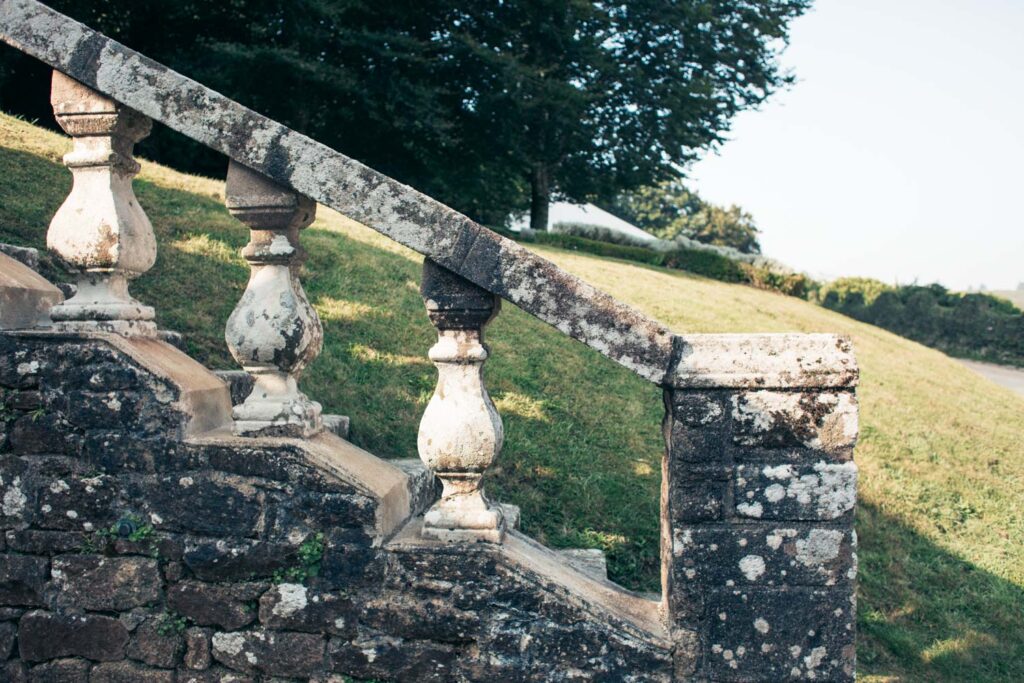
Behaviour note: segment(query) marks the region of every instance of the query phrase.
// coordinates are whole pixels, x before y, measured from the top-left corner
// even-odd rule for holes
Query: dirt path
[[[1024,396],[1024,369],[1007,366],[968,360],[958,359],[961,363],[994,382]]]

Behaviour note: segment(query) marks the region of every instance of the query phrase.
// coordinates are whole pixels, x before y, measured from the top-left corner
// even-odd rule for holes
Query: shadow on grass
[[[1024,588],[980,568],[947,551],[928,538],[870,504],[862,503],[858,510],[857,529],[860,540],[859,637],[858,656],[860,673],[911,681],[1024,681]]]
[[[608,552],[611,578],[633,589],[657,590],[661,402],[658,389],[509,305],[489,329],[488,388],[501,407],[507,435],[504,450],[487,485],[494,498],[522,506],[524,531],[554,547],[600,547]],[[325,324],[325,349],[303,378],[303,387],[329,411],[352,416],[354,442],[383,457],[415,457],[417,423],[437,377],[425,354],[435,338],[418,294],[419,262],[317,224],[302,237],[310,256],[302,279]],[[1024,681],[1024,592],[1019,586],[972,566],[895,519],[868,505],[860,506],[857,525],[861,536],[860,662],[863,673],[907,681]],[[249,236],[217,200],[139,180],[135,189],[157,232],[160,251],[156,267],[132,286],[138,298],[156,307],[161,327],[184,332],[194,357],[213,367],[234,367],[223,345],[224,324],[244,289],[249,269],[237,252]],[[70,187],[68,171],[49,159],[0,147],[0,241],[44,248],[46,226]]]

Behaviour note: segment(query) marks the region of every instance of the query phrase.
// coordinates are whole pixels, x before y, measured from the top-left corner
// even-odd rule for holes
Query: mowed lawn
[[[1024,674],[1024,402],[935,351],[796,299],[655,268],[537,247],[546,257],[682,332],[827,331],[851,335],[862,368],[860,466],[860,672],[865,681],[1022,681]],[[507,304],[489,331],[488,384],[506,424],[507,442],[488,487],[493,497],[522,506],[524,530],[550,545],[600,547],[609,553],[611,577],[632,589],[656,590],[658,566],[658,508],[661,402],[659,390]],[[325,209],[303,238],[310,255],[302,279],[326,326],[326,348],[304,377],[304,388],[330,412],[352,416],[352,440],[383,457],[414,457],[418,418],[434,386],[435,374],[425,355],[434,338],[418,293],[420,257],[331,211]],[[244,289],[248,268],[237,254],[248,234],[223,208],[223,183],[180,174],[146,162],[135,189],[158,234],[160,253],[156,267],[132,286],[139,299],[156,306],[161,327],[185,333],[192,353],[213,367],[233,367],[222,340],[225,320]],[[58,162],[70,142],[10,117],[0,117],[0,241],[42,248],[47,224],[70,187],[70,175]]]

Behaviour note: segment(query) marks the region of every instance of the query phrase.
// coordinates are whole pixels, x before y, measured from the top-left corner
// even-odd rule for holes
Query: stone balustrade
[[[829,335],[675,335],[662,325],[443,205],[169,70],[33,0],[0,0],[0,38],[54,67],[52,104],[59,123],[75,142],[65,161],[75,181],[46,236],[50,249],[76,273],[77,294],[66,301],[26,274],[1,282],[0,390],[16,393],[14,415],[0,418],[0,485],[4,487],[5,550],[0,555],[0,643],[16,631],[20,653],[0,673],[22,680],[67,673],[102,680],[200,680],[244,675],[327,680],[336,675],[416,681],[436,680],[849,681],[854,677],[856,467],[851,457],[857,434],[856,367],[848,342]],[[658,601],[630,593],[520,534],[484,492],[484,478],[502,449],[503,425],[484,384],[485,330],[503,298],[664,389],[666,450],[662,476],[662,595]],[[419,427],[418,451],[425,466],[389,464],[324,430],[320,406],[300,391],[297,380],[321,350],[323,330],[297,276],[304,257],[298,236],[315,216],[316,199],[425,255],[421,292],[438,340],[428,352],[439,374]],[[157,252],[153,231],[132,190],[133,146],[149,132],[148,116],[229,155],[226,208],[250,229],[250,279],[225,329],[228,349],[252,379],[253,390],[233,411],[224,382],[156,339],[155,310],[132,299],[127,282],[151,269]],[[191,615],[190,646],[182,660],[180,644],[151,657],[160,606]],[[83,532],[137,524],[148,519],[160,553],[127,539],[82,542]],[[258,615],[244,606],[259,598]]]

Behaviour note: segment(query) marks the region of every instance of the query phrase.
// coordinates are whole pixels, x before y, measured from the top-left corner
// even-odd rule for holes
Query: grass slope
[[[665,270],[538,247],[545,256],[681,331],[834,331],[852,335],[861,366],[862,439],[856,455],[862,471],[858,517],[861,562],[859,663],[864,681],[1020,681],[1024,673],[1024,402],[933,350],[796,299]],[[507,443],[488,488],[496,498],[521,505],[524,530],[552,546],[596,546],[608,551],[612,578],[632,588],[657,588],[661,400],[658,390],[509,305],[491,327],[488,384],[506,423]],[[417,292],[420,260],[415,254],[326,209],[302,238],[310,256],[302,279],[326,326],[325,350],[308,372],[303,386],[331,412],[351,415],[355,442],[384,457],[414,457],[417,420],[434,386],[435,372],[424,356],[434,337]],[[248,235],[223,209],[223,185],[146,163],[135,188],[157,231],[161,251],[156,267],[132,287],[140,299],[156,306],[161,327],[185,332],[193,354],[212,366],[231,367],[222,339],[225,320],[244,289],[248,268],[237,254]],[[0,117],[0,241],[43,248],[46,225],[70,186],[69,174],[58,162],[69,141],[9,117]]]

